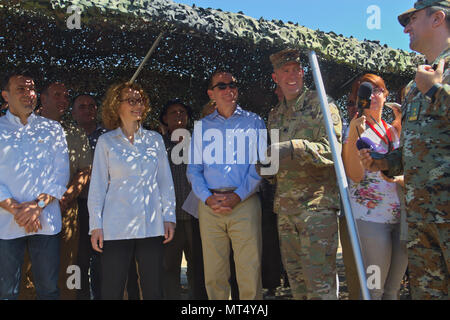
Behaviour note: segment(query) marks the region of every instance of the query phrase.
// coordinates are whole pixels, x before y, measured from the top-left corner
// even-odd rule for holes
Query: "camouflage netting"
[[[0,0],[0,63],[3,71],[26,67],[34,73],[37,86],[49,81],[59,80],[65,83],[74,93],[89,92],[102,96],[109,85],[120,80],[129,80],[159,33],[164,30],[165,35],[137,79],[149,94],[154,110],[147,123],[154,125],[162,105],[169,99],[177,97],[192,105],[198,118],[202,106],[208,99],[206,94],[207,80],[212,71],[217,68],[230,69],[240,81],[240,104],[246,108],[260,114],[265,117],[274,101],[269,55],[288,46],[301,48],[307,86],[313,86],[312,75],[308,67],[307,50],[314,49],[318,54],[327,93],[336,99],[343,106],[352,81],[358,75],[368,72],[377,73],[385,79],[391,92],[395,92],[411,79],[420,57],[369,41],[363,42],[331,33],[310,30],[304,27],[280,21],[257,20],[240,13],[232,13],[178,4],[168,0],[32,0],[28,1],[10,0]],[[66,23],[71,14],[66,9],[73,4],[83,9],[80,29],[69,29]]]

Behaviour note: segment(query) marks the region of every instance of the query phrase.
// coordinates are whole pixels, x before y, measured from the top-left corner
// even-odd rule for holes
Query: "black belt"
[[[234,192],[237,188],[231,187],[227,188],[211,189],[209,190],[213,193],[220,194],[229,194]]]

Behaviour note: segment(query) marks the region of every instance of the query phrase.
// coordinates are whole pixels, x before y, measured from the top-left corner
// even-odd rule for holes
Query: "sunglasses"
[[[220,89],[218,90],[225,90],[228,86],[230,89],[234,89],[238,87],[237,86],[235,82],[233,81],[229,83],[220,82],[213,86],[212,86],[211,90],[212,90],[217,87]]]
[[[134,106],[138,104],[140,105],[144,105],[144,99],[140,98],[138,99],[131,98],[127,98],[129,99],[118,100],[121,102],[127,101],[129,105]]]

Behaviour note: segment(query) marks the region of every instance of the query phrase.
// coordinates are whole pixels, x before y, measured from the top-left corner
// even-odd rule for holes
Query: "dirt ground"
[[[347,290],[347,286],[345,274],[345,269],[340,248],[339,248],[337,256],[337,269],[339,280],[339,300],[349,300],[349,295]],[[264,294],[264,300],[292,300],[292,296],[290,288],[285,286],[283,278],[281,281],[281,285],[275,291],[275,295],[269,295],[268,290],[264,288],[263,296]],[[400,295],[400,300],[411,300],[410,294],[407,275],[405,275],[401,284]],[[186,262],[183,258],[181,279],[182,285],[182,294],[185,299],[187,299],[187,287],[186,266]]]

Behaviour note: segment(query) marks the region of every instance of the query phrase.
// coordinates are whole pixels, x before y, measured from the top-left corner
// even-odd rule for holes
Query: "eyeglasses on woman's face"
[[[126,102],[130,105],[132,106],[139,105],[144,105],[144,101],[145,102],[143,98],[125,98],[127,99],[118,100],[121,102]]]

